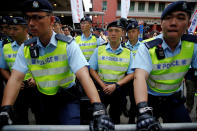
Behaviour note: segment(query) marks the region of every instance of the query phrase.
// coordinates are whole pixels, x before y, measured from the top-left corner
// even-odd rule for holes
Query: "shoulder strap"
[[[72,37],[68,37],[62,34],[56,34],[55,37],[57,40],[60,40],[68,43],[69,44],[72,42],[73,38]]]
[[[148,49],[153,48],[153,47],[159,45],[157,44],[162,44],[163,40],[161,38],[157,38],[155,39],[144,43],[145,45]]]
[[[37,37],[32,37],[34,38],[29,39],[24,42],[24,45],[27,46],[33,43],[36,43],[37,41]]]
[[[189,34],[184,34],[181,38],[182,42],[183,40],[187,41],[197,43],[197,36],[196,36]]]

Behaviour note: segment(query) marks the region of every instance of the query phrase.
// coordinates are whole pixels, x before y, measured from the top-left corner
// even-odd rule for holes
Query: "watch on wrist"
[[[117,89],[118,88],[121,86],[117,83],[115,83]]]

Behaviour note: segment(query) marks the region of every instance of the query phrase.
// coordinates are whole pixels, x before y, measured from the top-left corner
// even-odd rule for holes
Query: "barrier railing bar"
[[[87,125],[7,125],[2,128],[2,131],[89,131],[89,126]],[[164,131],[197,131],[197,123],[162,123],[161,125]],[[118,131],[136,131],[136,125],[134,124],[121,124],[119,125],[115,125],[115,130]]]

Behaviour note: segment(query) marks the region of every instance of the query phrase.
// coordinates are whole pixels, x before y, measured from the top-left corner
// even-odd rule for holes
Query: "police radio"
[[[157,58],[160,60],[165,58],[164,50],[163,49],[161,44],[159,44],[158,46],[157,44],[156,52]]]
[[[38,58],[39,56],[39,49],[37,45],[38,44],[32,44],[34,43],[30,44],[30,49],[29,47],[30,53],[31,58]]]

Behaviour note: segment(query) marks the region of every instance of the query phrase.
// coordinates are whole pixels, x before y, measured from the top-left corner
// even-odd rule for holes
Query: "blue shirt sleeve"
[[[75,73],[80,69],[85,66],[88,66],[89,65],[82,52],[78,44],[77,45],[75,40],[73,40],[69,45],[68,43],[67,50],[68,62],[72,71],[73,72]]]
[[[197,69],[197,43],[195,43],[194,48],[194,54],[193,54],[191,66],[196,69]]]
[[[147,71],[149,74],[152,70],[152,63],[150,55],[148,50],[144,44],[141,44],[139,47],[137,52],[135,56],[135,59],[133,60],[132,67],[133,70],[137,68],[143,69]]]
[[[25,74],[27,73],[28,69],[26,60],[24,56],[24,50],[23,52],[24,46],[24,44],[22,44],[19,49],[17,53],[16,59],[14,64],[12,68],[12,69],[16,70]]]
[[[133,58],[132,51],[130,54],[130,62],[127,72],[127,74],[130,74],[134,72],[132,69],[132,64],[133,60],[132,62]]]
[[[101,39],[97,38],[97,46],[102,45],[100,40]]]
[[[94,52],[91,57],[89,61],[90,67],[91,68],[97,71],[98,69],[98,49],[97,47],[94,51]]]

